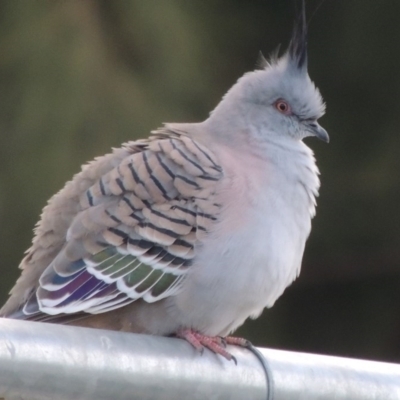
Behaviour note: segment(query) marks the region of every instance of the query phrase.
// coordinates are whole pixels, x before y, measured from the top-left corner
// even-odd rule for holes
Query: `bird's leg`
[[[237,364],[236,358],[224,348],[229,344],[236,345],[242,347],[248,347],[249,343],[246,339],[228,336],[229,337],[211,336],[204,335],[198,332],[191,329],[182,329],[176,333],[176,336],[186,340],[197,350],[202,353],[206,347],[213,352],[222,356],[228,360],[233,360]]]

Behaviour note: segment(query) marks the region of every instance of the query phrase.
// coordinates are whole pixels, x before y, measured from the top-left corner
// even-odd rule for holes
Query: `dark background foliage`
[[[35,0],[0,0],[0,250],[1,268],[0,295],[3,302],[19,273],[17,266],[32,237],[32,229],[47,199],[78,171],[81,164],[125,141],[145,136],[163,122],[203,121],[225,92],[243,73],[254,68],[259,49],[268,54],[280,43],[285,47],[290,36],[293,14],[293,2],[288,0],[221,0],[197,1],[175,0]],[[258,345],[288,349],[385,360],[400,361],[400,138],[400,72],[400,2],[393,0],[326,0],[312,19],[309,38],[309,73],[319,87],[327,104],[327,113],[320,123],[331,133],[330,145],[306,140],[316,153],[322,176],[322,185],[317,214],[304,259],[302,274],[271,310],[266,310],[259,320],[247,322],[240,332]],[[310,0],[307,4],[310,16],[321,0]]]

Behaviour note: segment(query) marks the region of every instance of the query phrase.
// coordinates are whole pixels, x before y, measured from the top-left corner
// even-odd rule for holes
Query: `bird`
[[[205,120],[197,123],[166,123],[147,138],[128,142],[87,164],[48,201],[35,228],[33,241],[20,264],[21,274],[0,312],[1,317],[184,338],[199,351],[206,348],[230,360],[234,357],[226,350],[225,343],[242,344],[242,339],[230,335],[249,318],[257,318],[265,308],[272,307],[283,292],[299,275],[306,241],[310,233],[320,184],[319,173],[312,150],[302,140],[310,135],[328,143],[328,132],[317,122],[325,112],[325,104],[319,91],[308,75],[307,29],[304,0],[297,14],[288,49],[279,57],[276,53],[268,60],[262,57],[261,66],[239,78]]]

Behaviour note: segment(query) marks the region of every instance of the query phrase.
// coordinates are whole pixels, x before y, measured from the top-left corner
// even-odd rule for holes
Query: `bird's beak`
[[[309,131],[312,135],[325,142],[328,143],[330,139],[328,134],[326,130],[320,126],[317,122],[313,122],[313,123],[308,125],[309,129]]]

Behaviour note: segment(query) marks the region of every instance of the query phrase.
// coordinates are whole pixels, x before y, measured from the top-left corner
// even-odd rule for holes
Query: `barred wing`
[[[222,171],[211,151],[184,134],[170,131],[157,133],[148,140],[128,143],[127,147],[135,148],[114,167],[81,193],[79,201],[79,211],[68,228],[63,246],[41,275],[38,288],[33,291],[21,311],[28,318],[34,319],[43,313],[53,315],[64,313],[70,314],[79,312],[100,313],[124,306],[140,298],[148,302],[153,302],[175,294],[178,290],[195,257],[195,246],[208,231],[217,218],[220,206],[214,200],[217,183],[222,176]]]

